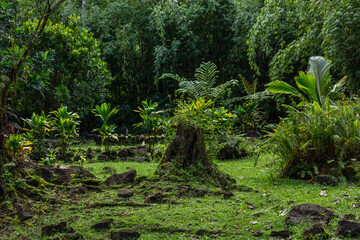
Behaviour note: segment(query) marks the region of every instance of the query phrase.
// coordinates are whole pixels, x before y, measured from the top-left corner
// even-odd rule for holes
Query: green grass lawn
[[[344,184],[333,187],[316,186],[300,180],[271,178],[269,166],[272,161],[272,155],[264,155],[259,158],[257,166],[254,168],[254,157],[242,160],[216,162],[217,166],[224,172],[233,176],[240,187],[233,191],[234,196],[226,199],[221,195],[207,194],[202,197],[197,197],[191,191],[183,196],[177,196],[176,190],[179,186],[188,185],[192,186],[196,189],[203,189],[214,192],[218,191],[215,187],[195,182],[182,182],[178,183],[160,182],[142,182],[136,185],[123,186],[131,188],[135,191],[135,195],[128,200],[121,200],[117,195],[118,189],[106,189],[100,192],[90,192],[77,198],[68,198],[60,205],[46,205],[43,214],[21,223],[14,219],[8,230],[0,239],[27,239],[53,239],[40,237],[41,227],[45,225],[65,221],[86,239],[101,239],[105,232],[126,229],[138,231],[141,235],[140,239],[268,239],[271,231],[278,231],[286,229],[285,223],[286,213],[294,205],[305,203],[312,203],[331,208],[339,217],[332,220],[327,230],[331,238],[336,238],[335,232],[337,221],[346,214],[354,213],[359,221],[358,210],[351,207],[358,200],[360,193],[359,188],[351,184]],[[137,169],[137,175],[145,175],[149,178],[156,178],[154,172],[158,163],[117,162],[85,163],[85,167],[103,181],[112,174],[103,172],[102,168],[108,166],[115,169],[119,173],[133,169]],[[127,202],[143,204],[145,196],[160,191],[167,195],[169,199],[166,203],[162,203],[139,207],[127,206]],[[104,219],[114,219],[111,230],[99,231],[91,229],[92,225]],[[287,229],[294,232],[293,239],[301,239],[302,232],[309,226],[297,226]],[[204,235],[195,235],[200,228],[208,232]],[[251,236],[255,231],[264,231],[262,236]],[[108,206],[94,206],[95,203],[112,203]]]

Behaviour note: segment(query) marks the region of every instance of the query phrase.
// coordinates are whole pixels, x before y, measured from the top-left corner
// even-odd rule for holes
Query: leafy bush
[[[142,108],[138,107],[139,110],[135,110],[135,112],[139,112],[140,116],[141,117],[143,121],[135,125],[137,127],[141,127],[141,126],[145,127],[146,131],[147,138],[146,142],[148,143],[152,161],[154,158],[154,147],[156,140],[156,135],[160,130],[163,120],[159,115],[162,112],[155,109],[158,107],[158,103],[152,103],[150,99],[149,103],[146,99],[145,101],[142,101]],[[152,139],[149,137],[152,136]]]
[[[67,147],[71,138],[74,138],[78,136],[77,129],[78,124],[79,125],[80,121],[78,120],[79,116],[77,113],[69,112],[68,111],[66,106],[61,105],[61,107],[57,110],[50,113],[54,114],[53,118],[52,116],[52,129],[50,130],[53,130],[57,132],[56,137],[60,137],[60,144],[61,152],[60,157],[64,160],[67,154]]]
[[[269,141],[274,148],[274,152],[280,157],[282,163],[280,176],[299,177],[312,176],[318,174],[331,174],[337,176],[341,174],[341,169],[353,159],[358,158],[360,153],[360,125],[358,119],[358,114],[360,113],[359,102],[349,102],[345,104],[337,103],[337,105],[332,105],[328,99],[322,108],[316,101],[312,104],[308,103],[303,106],[301,111],[288,106],[288,117],[284,118],[275,128],[273,133],[269,135]]]
[[[24,128],[22,129],[28,132],[24,134],[24,136],[28,141],[32,142],[32,146],[31,157],[33,159],[40,159],[45,156],[45,150],[44,141],[45,135],[49,135],[50,129],[50,122],[46,117],[44,112],[42,112],[41,115],[36,115],[38,114],[33,113],[30,119],[24,119],[25,123],[30,127],[28,128]]]
[[[103,122],[101,128],[97,128],[93,130],[98,132],[103,136],[102,141],[102,143],[105,144],[105,150],[107,151],[109,147],[110,139],[116,139],[117,141],[117,134],[115,133],[116,125],[109,125],[107,124],[110,118],[111,117],[116,114],[119,110],[115,108],[116,109],[111,109],[111,104],[104,103],[100,106],[98,105],[91,111],[96,115],[94,116],[99,116]]]
[[[46,83],[47,90],[43,96],[39,95],[29,94],[21,96],[19,107],[24,106],[25,110],[31,107],[38,110],[39,106],[53,109],[61,104],[66,105],[83,116],[90,113],[90,106],[94,106],[98,102],[103,102],[107,96],[106,88],[112,79],[110,72],[107,69],[107,64],[101,59],[100,46],[100,42],[95,39],[91,33],[81,26],[80,18],[74,15],[69,17],[69,22],[67,26],[62,23],[54,24],[50,21],[38,41],[33,47],[34,52],[37,53],[48,51],[46,66],[49,70],[48,72],[49,78]],[[26,36],[30,34],[36,26],[37,22],[28,20],[19,30],[19,35]],[[37,101],[40,99],[42,104],[46,100],[46,105],[41,106]],[[36,64],[45,62],[41,59],[35,61]],[[32,98],[32,101],[27,100]]]
[[[12,157],[20,157],[27,154],[29,150],[30,151],[31,151],[31,147],[28,145],[32,144],[24,138],[23,135],[19,134],[11,134],[6,141],[5,146],[8,150]]]

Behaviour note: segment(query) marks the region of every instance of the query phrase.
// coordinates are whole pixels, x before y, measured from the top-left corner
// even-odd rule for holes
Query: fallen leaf
[[[319,195],[320,194],[322,196],[327,196],[327,192],[325,191],[320,191]]]
[[[287,209],[283,210],[278,211],[279,215],[282,216],[284,216],[290,211]]]

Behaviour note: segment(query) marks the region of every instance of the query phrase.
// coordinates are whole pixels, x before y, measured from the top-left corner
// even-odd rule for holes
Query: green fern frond
[[[252,95],[256,93],[256,89],[258,80],[257,78],[251,83],[244,77],[240,74],[239,75],[240,79],[243,87],[245,90],[247,94],[248,95]]]
[[[163,80],[162,79],[170,78],[176,80],[178,82],[188,81],[186,80],[188,79],[179,76],[178,74],[174,74],[166,73],[167,74],[163,74],[159,79]]]
[[[209,61],[210,62],[202,63],[199,68],[196,69],[195,76],[194,76],[196,80],[202,82],[206,83],[208,88],[209,88],[213,87],[216,82],[217,76],[217,75],[219,72],[216,65],[213,63]]]

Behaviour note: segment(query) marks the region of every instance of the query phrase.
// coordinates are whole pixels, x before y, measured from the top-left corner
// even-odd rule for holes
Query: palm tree
[[[329,73],[331,63],[323,57],[319,56],[314,56],[310,58],[309,63],[310,66],[308,71],[306,74],[302,71],[299,72],[299,76],[295,77],[295,81],[298,89],[283,81],[275,81],[270,83],[266,85],[266,90],[270,92],[283,94],[287,94],[301,98],[304,101],[308,101],[308,100],[317,102],[321,107],[324,105],[326,98],[333,100],[344,90],[347,82],[347,76],[344,77],[339,81],[335,84],[332,84],[331,77]],[[297,90],[300,89],[301,91]]]

